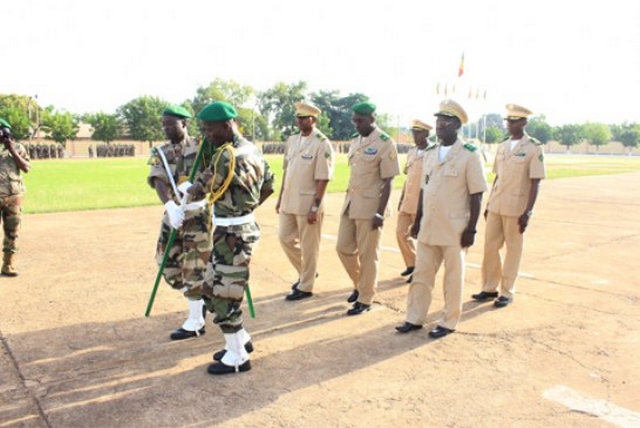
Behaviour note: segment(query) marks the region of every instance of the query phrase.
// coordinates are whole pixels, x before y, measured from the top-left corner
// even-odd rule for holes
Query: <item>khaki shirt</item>
[[[465,144],[459,137],[451,148],[441,164],[438,159],[438,152],[439,144],[429,147],[424,158],[422,191],[424,196],[422,202],[423,212],[417,241],[430,245],[459,245],[462,234],[468,225],[470,214],[470,195],[485,192],[487,188],[487,182],[479,154],[471,149],[473,146]]]
[[[415,215],[417,211],[420,189],[422,181],[423,161],[427,148],[421,149],[414,147],[407,152],[407,162],[404,171],[407,176],[404,184],[402,200],[399,209],[400,212]]]
[[[0,142],[0,197],[15,195],[21,195],[25,193],[26,189],[23,182],[20,169],[16,165],[14,160],[8,149]],[[30,159],[26,149],[22,144],[15,142],[14,144],[14,148],[17,154],[27,161],[31,160]]]
[[[359,135],[350,140],[350,147],[348,155],[348,160],[350,168],[350,177],[347,192],[341,213],[348,213],[350,219],[369,219],[373,218],[379,207],[380,198],[384,179],[392,178],[400,173],[400,168],[395,141],[376,126],[371,134],[366,137]],[[391,204],[388,203],[384,214],[386,218],[391,215]]]
[[[285,180],[281,200],[280,209],[283,213],[298,215],[306,215],[309,211],[314,202],[317,182],[319,180],[329,180],[333,177],[334,163],[334,151],[330,141],[320,131],[313,131],[303,143],[301,134],[290,136],[286,143],[283,166]],[[320,203],[319,212],[324,212],[324,203]]]
[[[530,192],[531,179],[542,179],[546,177],[543,151],[540,143],[525,133],[523,137],[513,150],[510,149],[511,139],[508,139],[499,145],[494,162],[493,172],[497,174],[487,207],[490,212],[506,216],[520,216],[525,212]]]

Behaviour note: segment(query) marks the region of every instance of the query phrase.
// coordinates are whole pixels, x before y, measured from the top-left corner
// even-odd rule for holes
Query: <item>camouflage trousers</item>
[[[21,223],[22,205],[23,195],[11,195],[0,198],[0,220],[3,224],[4,237],[3,242],[3,253],[13,254],[16,253],[18,249],[16,243],[18,236]]]
[[[243,323],[241,305],[250,274],[249,267],[253,252],[260,238],[260,230],[258,224],[250,223],[240,226],[216,227],[213,236],[213,250],[206,271],[203,286],[203,297],[208,310],[214,314],[213,322],[219,325],[223,333],[228,334],[238,332],[242,327]]]
[[[180,290],[185,289],[184,294],[188,299],[195,300],[202,299],[202,283],[211,252],[212,241],[211,232],[211,213],[208,205],[193,211],[187,211],[182,227],[177,231],[175,239],[171,247],[167,249],[166,246],[172,229],[168,221],[168,215],[164,214],[157,245],[156,260],[159,266],[162,262],[165,251],[169,252],[163,273],[164,279],[173,289]]]

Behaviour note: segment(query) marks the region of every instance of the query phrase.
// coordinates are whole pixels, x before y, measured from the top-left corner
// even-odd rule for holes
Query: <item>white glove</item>
[[[177,195],[183,200],[184,200],[186,195],[187,195],[187,191],[192,185],[192,183],[188,181],[184,181],[184,182],[177,186],[178,191],[183,195]]]
[[[165,204],[165,209],[167,213],[169,220],[170,226],[177,230],[181,226],[185,216],[183,206],[181,205],[177,205],[172,199]]]

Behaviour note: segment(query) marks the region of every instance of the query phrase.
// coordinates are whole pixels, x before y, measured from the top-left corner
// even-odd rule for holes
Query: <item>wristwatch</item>
[[[310,212],[315,213],[317,213],[319,209],[319,207],[314,205],[313,204],[310,210]]]

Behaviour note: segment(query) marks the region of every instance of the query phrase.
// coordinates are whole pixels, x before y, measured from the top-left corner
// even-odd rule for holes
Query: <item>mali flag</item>
[[[462,56],[460,62],[458,73],[458,77],[460,77],[463,75],[464,71],[464,53],[463,51]]]

